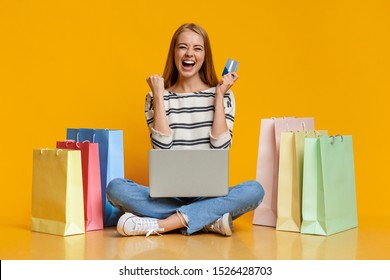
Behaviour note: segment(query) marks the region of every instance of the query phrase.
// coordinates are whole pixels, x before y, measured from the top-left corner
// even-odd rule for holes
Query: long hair
[[[178,76],[178,71],[176,67],[174,59],[175,55],[175,49],[177,42],[178,36],[182,33],[186,31],[192,31],[196,33],[202,37],[204,42],[205,59],[201,68],[199,72],[201,80],[206,84],[212,87],[217,86],[218,80],[214,67],[210,42],[209,38],[205,30],[200,26],[196,24],[192,23],[186,23],[179,27],[174,34],[171,40],[170,46],[163,75],[165,88],[168,88],[172,86],[177,82]]]

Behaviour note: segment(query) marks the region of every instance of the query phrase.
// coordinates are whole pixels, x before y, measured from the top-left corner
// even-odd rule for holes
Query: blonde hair
[[[163,75],[165,88],[168,88],[172,86],[177,82],[178,76],[178,71],[176,67],[174,59],[175,55],[175,49],[177,42],[178,36],[182,33],[186,31],[192,31],[196,33],[202,37],[204,42],[205,59],[201,68],[199,72],[201,80],[206,84],[212,87],[217,86],[218,80],[214,67],[210,42],[209,38],[205,30],[200,26],[196,24],[192,23],[186,23],[179,27],[175,32],[171,40],[170,46]]]

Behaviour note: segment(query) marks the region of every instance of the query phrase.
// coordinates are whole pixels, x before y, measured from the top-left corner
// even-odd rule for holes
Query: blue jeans
[[[205,226],[215,221],[226,213],[230,213],[234,219],[256,208],[262,202],[264,195],[264,191],[261,185],[256,181],[247,181],[230,188],[227,196],[217,197],[176,198],[154,198],[150,197],[149,188],[138,184],[130,180],[124,179],[113,179],[107,187],[107,197],[111,204],[124,212],[130,212],[139,216],[149,217],[159,219],[164,219],[175,213],[179,212],[185,216],[188,220],[187,234],[191,234],[200,230]]]

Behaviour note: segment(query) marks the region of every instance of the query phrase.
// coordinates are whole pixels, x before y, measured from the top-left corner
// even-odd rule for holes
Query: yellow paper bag
[[[85,233],[84,218],[83,191],[81,155],[79,150],[54,149],[34,149],[33,154],[33,169],[32,192],[32,217],[31,230],[34,231],[64,236]]]
[[[303,130],[305,131],[281,132],[280,145],[278,180],[277,211],[277,216],[276,229],[281,230],[297,232],[300,232],[302,217],[301,211],[302,205],[303,166],[304,148],[305,139],[319,136],[323,136],[328,134],[326,130],[316,131]]]

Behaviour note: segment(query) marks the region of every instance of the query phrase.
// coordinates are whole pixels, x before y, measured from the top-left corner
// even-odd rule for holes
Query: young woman
[[[235,102],[233,93],[230,88],[238,78],[237,72],[228,73],[218,80],[214,68],[210,44],[208,36],[204,29],[195,24],[184,24],[177,29],[172,38],[163,76],[155,75],[146,78],[151,91],[146,97],[145,112],[152,145],[156,149],[227,149],[231,147],[232,132],[235,110]],[[226,236],[232,235],[233,227],[232,221],[243,214],[256,208],[262,201],[264,194],[262,186],[256,181],[248,181],[230,188],[227,196],[208,198],[151,198],[149,194],[149,188],[126,179],[115,179],[107,186],[107,195],[110,202],[126,213],[118,220],[117,231],[124,236],[159,234],[177,229],[181,229],[183,233],[189,235],[198,231],[213,232]]]

